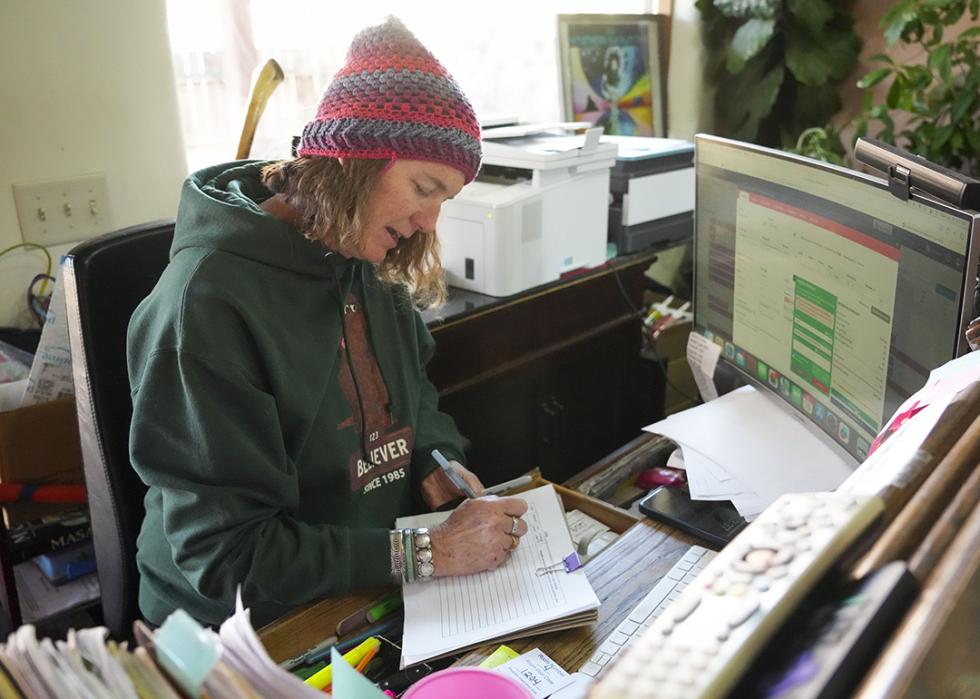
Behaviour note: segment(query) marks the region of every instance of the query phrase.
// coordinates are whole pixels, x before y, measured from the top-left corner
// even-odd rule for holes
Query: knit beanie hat
[[[457,168],[469,183],[475,178],[481,162],[480,127],[472,107],[450,74],[397,18],[389,17],[383,24],[362,30],[352,41],[343,67],[337,72],[322,98],[315,118],[303,128],[298,155],[388,159],[412,159],[438,162]]]

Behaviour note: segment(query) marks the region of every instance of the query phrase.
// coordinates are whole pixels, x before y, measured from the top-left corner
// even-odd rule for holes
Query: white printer
[[[444,203],[437,227],[442,247],[442,261],[450,285],[492,296],[507,296],[559,278],[563,272],[600,265],[606,261],[610,170],[617,158],[617,145],[600,142],[601,128],[591,128],[583,135],[570,135],[562,128],[582,128],[583,124],[527,125],[484,130],[484,162],[478,179],[463,188],[456,197]]]
[[[618,254],[626,254],[653,247],[661,248],[691,240],[693,231],[693,215],[695,192],[694,143],[679,139],[612,136],[602,136],[602,143],[615,143],[619,149],[617,161],[611,173],[610,188],[612,199],[609,209],[609,241],[616,244]]]

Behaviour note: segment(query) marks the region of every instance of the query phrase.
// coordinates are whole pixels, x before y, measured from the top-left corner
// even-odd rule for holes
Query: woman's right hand
[[[520,537],[527,533],[527,525],[521,517],[527,512],[527,502],[518,498],[499,498],[491,496],[485,498],[465,500],[442,524],[429,530],[435,576],[465,575],[495,568],[502,564],[519,543]]]

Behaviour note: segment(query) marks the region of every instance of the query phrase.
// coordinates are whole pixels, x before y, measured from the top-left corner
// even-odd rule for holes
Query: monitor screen
[[[967,349],[962,334],[969,320],[980,249],[975,242],[979,215],[926,199],[899,200],[881,179],[791,154],[709,136],[696,137],[695,278],[695,327],[722,348],[721,360],[810,420],[827,439],[860,462],[866,457],[872,439],[902,401],[924,385],[930,371]]]

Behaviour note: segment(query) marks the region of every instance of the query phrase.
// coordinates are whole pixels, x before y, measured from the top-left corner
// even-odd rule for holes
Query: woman
[[[474,178],[480,162],[479,127],[471,107],[449,74],[397,19],[390,19],[355,36],[344,65],[324,94],[315,119],[304,128],[297,159],[271,164],[243,162],[213,167],[191,175],[183,189],[169,265],[152,294],[138,307],[128,329],[129,371],[134,409],[131,437],[131,462],[149,487],[137,558],[141,575],[140,606],[146,618],[157,625],[178,606],[205,623],[218,624],[231,613],[238,584],[257,624],[264,624],[299,604],[380,584],[478,572],[500,565],[526,531],[524,502],[517,499],[468,500],[432,532],[390,530],[396,516],[443,504],[461,495],[430,455],[439,448],[478,495],[483,485],[463,465],[462,440],[451,419],[437,410],[437,393],[424,374],[434,343],[413,304],[437,302],[444,296],[435,227],[441,204]]]

